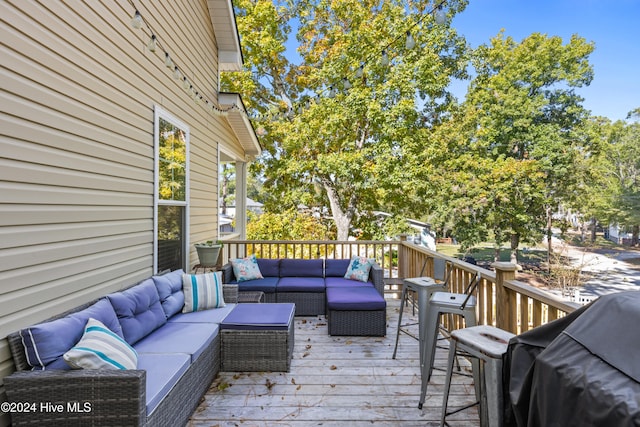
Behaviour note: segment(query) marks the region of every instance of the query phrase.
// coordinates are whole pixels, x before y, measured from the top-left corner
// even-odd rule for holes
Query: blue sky
[[[473,48],[486,43],[503,28],[506,34],[518,42],[535,31],[552,36],[560,36],[566,44],[572,34],[577,34],[590,42],[595,42],[595,50],[589,58],[594,70],[594,78],[590,86],[578,90],[579,94],[585,98],[584,105],[594,115],[604,116],[614,120],[623,120],[629,111],[640,107],[640,0],[471,0],[465,11],[454,18],[453,25],[467,40]]]

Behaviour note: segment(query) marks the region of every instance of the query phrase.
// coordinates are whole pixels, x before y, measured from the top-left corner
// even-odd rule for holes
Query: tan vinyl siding
[[[146,48],[150,34],[147,28],[133,29],[129,24],[134,11],[129,1],[57,1],[7,0],[0,2],[0,216],[0,379],[14,370],[4,337],[9,333],[100,296],[131,285],[153,274],[154,147],[153,136],[153,108],[157,104],[190,127],[190,239],[192,243],[217,236],[217,192],[218,144],[240,146],[226,120],[197,105],[164,64],[162,48],[151,54]],[[157,34],[159,41],[206,99],[217,103],[217,48],[206,0],[166,0],[134,3]],[[0,415],[0,425],[7,425],[9,418]],[[197,262],[191,245],[191,264]],[[7,398],[0,387],[0,400]]]

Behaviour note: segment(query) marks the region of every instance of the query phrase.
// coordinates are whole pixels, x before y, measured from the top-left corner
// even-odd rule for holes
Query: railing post
[[[408,268],[408,257],[407,250],[404,243],[407,241],[407,234],[400,234],[400,242],[398,245],[398,279],[405,279]]]
[[[495,269],[496,275],[496,327],[516,334],[518,333],[517,316],[517,295],[504,286],[505,281],[514,280],[517,267],[515,264],[507,262],[494,262],[491,266]]]

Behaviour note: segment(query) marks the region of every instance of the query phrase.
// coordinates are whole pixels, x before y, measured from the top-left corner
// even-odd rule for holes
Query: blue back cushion
[[[344,277],[351,261],[350,259],[327,259],[325,266],[325,277]]]
[[[161,305],[168,319],[177,313],[181,312],[185,301],[184,297],[182,280],[183,270],[179,269],[160,276],[152,276],[153,280],[159,295]]]
[[[324,259],[314,259],[310,260],[304,259],[282,259],[280,263],[280,277],[324,277]]]
[[[120,322],[125,340],[130,344],[134,344],[154,330],[166,323],[166,316],[160,302],[160,298],[153,279],[149,278],[137,285],[124,291],[111,294],[108,297],[117,315]]]
[[[30,327],[19,331],[25,350],[28,364],[37,369],[68,369],[68,366],[61,356],[70,349],[81,339],[88,319],[93,318],[101,322],[119,336],[123,338],[123,332],[113,307],[107,299],[102,299],[87,308],[62,318]]]
[[[257,262],[261,273],[264,277],[280,277],[280,259],[273,259],[257,258]]]

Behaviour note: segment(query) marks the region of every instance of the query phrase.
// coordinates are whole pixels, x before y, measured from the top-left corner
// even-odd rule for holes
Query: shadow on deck
[[[256,373],[221,372],[190,420],[189,426],[346,426],[374,425],[379,426],[439,426],[445,371],[435,370],[428,388],[427,397],[422,410],[418,409],[420,390],[419,350],[417,341],[401,333],[397,359],[392,359],[399,308],[398,299],[387,299],[387,337],[332,337],[327,334],[327,324],[324,316],[300,317],[295,318],[295,348],[290,372]],[[450,409],[471,403],[475,400],[472,379],[466,376],[454,375],[449,402]],[[479,426],[477,407],[473,407],[448,418],[450,426]],[[437,349],[436,368],[446,366],[447,349]],[[417,320],[410,307],[406,307],[403,321]],[[467,360],[460,359],[464,370],[471,370]]]

